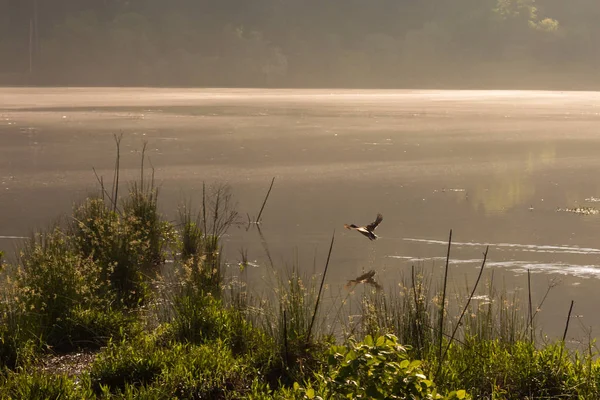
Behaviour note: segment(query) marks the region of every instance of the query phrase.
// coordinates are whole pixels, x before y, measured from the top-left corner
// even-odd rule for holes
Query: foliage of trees
[[[26,83],[84,85],[276,86],[357,87],[539,87],[590,88],[600,86],[596,71],[600,64],[599,40],[600,36],[600,2],[594,0],[218,0],[0,0],[0,83],[11,83],[15,76],[25,77]]]

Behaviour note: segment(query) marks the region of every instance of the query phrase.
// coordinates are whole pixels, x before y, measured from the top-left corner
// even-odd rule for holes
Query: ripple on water
[[[509,269],[513,272],[519,274],[528,272],[537,273],[556,274],[581,278],[595,278],[600,279],[600,264],[577,264],[562,262],[549,262],[525,260],[511,260],[495,261],[488,259],[485,266]],[[453,247],[482,247],[489,246],[497,251],[507,250],[524,252],[561,254],[600,255],[600,249],[574,246],[539,245],[530,244],[498,243],[453,242]],[[416,257],[405,255],[388,255],[387,258],[403,260],[410,263],[432,261],[444,262],[446,257]],[[477,267],[483,260],[470,258],[464,259],[450,258],[449,265],[461,265]],[[447,246],[448,241],[411,238],[403,238],[408,241]]]
[[[468,246],[481,247],[487,246],[501,250],[508,248],[514,251],[542,253],[571,254],[584,254],[582,255],[600,254],[600,249],[594,248],[587,248],[575,246],[538,245],[530,244],[498,243],[459,242],[453,242],[452,245],[456,247],[464,247]],[[434,244],[447,246],[448,241],[411,238],[404,238],[403,240],[407,241],[420,242],[430,244]]]
[[[516,273],[525,273],[529,271],[533,273],[539,273],[556,274],[581,278],[600,278],[600,265],[593,264],[587,265],[579,265],[564,263],[547,263],[526,261],[514,260],[509,261],[490,261],[486,262],[486,266],[490,267],[503,268],[509,269]],[[403,259],[409,262],[420,262],[446,259],[443,257],[421,258],[404,256],[386,256],[389,258]],[[451,259],[449,265],[471,265],[475,266],[481,264],[481,260],[473,259]]]

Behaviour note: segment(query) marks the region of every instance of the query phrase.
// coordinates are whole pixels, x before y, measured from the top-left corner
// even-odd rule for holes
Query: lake
[[[571,299],[575,302],[569,337],[576,342],[591,327],[594,336],[600,328],[595,306],[600,299],[600,215],[561,212],[556,209],[600,206],[600,92],[309,90],[70,88],[0,88],[0,249],[12,254],[18,238],[53,222],[97,186],[92,168],[110,182],[115,155],[114,134],[123,133],[122,164],[124,180],[138,177],[142,143],[148,142],[148,155],[162,189],[161,208],[168,217],[175,219],[177,206],[186,199],[198,204],[203,183],[224,182],[231,186],[241,215],[256,217],[273,176],[276,182],[263,214],[262,238],[255,229],[232,228],[225,242],[228,260],[234,265],[243,247],[252,262],[247,277],[258,291],[268,290],[271,273],[266,248],[277,270],[297,265],[305,274],[322,273],[332,233],[336,235],[327,282],[336,289],[365,270],[377,270],[376,278],[390,291],[413,264],[442,275],[449,230],[453,228],[449,287],[466,292],[476,277],[485,247],[489,245],[487,279],[494,270],[494,282],[510,291],[527,289],[526,270],[531,270],[533,301],[539,303],[550,282],[557,282],[539,314],[540,324],[550,336],[561,336]],[[376,232],[381,238],[372,242],[357,232],[343,229],[344,223],[362,225],[372,222],[378,212],[385,217]]]

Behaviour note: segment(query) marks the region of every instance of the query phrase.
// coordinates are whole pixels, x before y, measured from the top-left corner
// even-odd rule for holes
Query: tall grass
[[[326,268],[323,275],[301,273],[297,260],[290,268],[283,268],[283,274],[277,271],[273,271],[273,278],[275,282],[271,284],[273,291],[265,296],[257,303],[249,305],[248,319],[256,326],[260,327],[274,342],[269,382],[271,386],[277,388],[288,385],[312,375],[321,369],[326,363],[326,351],[329,345],[334,342],[333,337],[327,333],[326,326],[329,317],[326,311],[322,311],[323,307],[319,307],[322,292],[325,287]]]
[[[170,225],[161,218],[157,206],[158,192],[152,179],[143,181],[143,168],[141,182],[131,184],[129,191],[123,199],[118,198],[118,171],[110,194],[101,185],[102,197],[90,197],[75,207],[69,224],[59,224],[49,230],[36,233],[22,247],[14,273],[9,276],[3,275],[1,312],[0,353],[4,365],[15,367],[32,346],[51,351],[70,351],[77,348],[98,348],[112,338],[121,338],[129,332],[134,320],[119,310],[134,308],[146,302],[150,294],[149,284],[152,272],[164,259],[165,250],[172,238]],[[109,198],[111,203],[106,203],[104,198]],[[123,208],[116,207],[120,202]]]
[[[367,292],[362,298],[361,317],[358,328],[351,331],[361,337],[368,335],[392,333],[400,338],[401,342],[410,345],[417,354],[424,355],[437,347],[439,356],[439,336],[441,307],[440,302],[441,297],[439,292],[432,289],[433,276],[429,275],[423,268],[413,267],[410,277],[404,276],[396,290],[387,293]],[[458,340],[467,336],[476,337],[482,340],[499,340],[505,343],[514,343],[524,338],[527,331],[527,323],[522,311],[520,299],[516,293],[509,295],[506,290],[497,290],[489,281],[487,285],[488,293],[473,299],[474,293],[467,295],[458,293],[454,296],[466,305],[464,315],[460,319],[461,311],[444,319],[444,334],[441,340],[447,340],[454,336]]]
[[[35,349],[35,345],[40,343],[36,340],[35,329],[32,329],[32,321],[28,316],[23,302],[19,295],[19,288],[18,284],[7,276],[3,276],[0,282],[0,366],[4,366],[10,369],[25,365],[31,357],[32,353]]]
[[[93,259],[85,257],[76,251],[68,235],[58,227],[49,232],[35,234],[33,238],[27,243],[21,253],[17,278],[20,301],[24,308],[25,318],[29,320],[30,331],[44,343],[59,348],[64,345],[65,334],[71,316],[76,307],[102,307],[106,305],[100,301],[98,296],[102,283],[99,273],[100,269]]]
[[[73,238],[79,252],[85,257],[89,257],[101,267],[102,278],[110,283],[106,295],[114,294],[118,303],[125,307],[134,307],[145,302],[148,295],[147,278],[155,273],[156,267],[164,258],[164,248],[170,237],[170,227],[160,219],[154,206],[147,208],[146,202],[152,202],[154,194],[142,193],[134,189],[127,200],[122,215],[112,211],[102,199],[94,198],[88,199],[74,210],[72,229]]]
[[[238,216],[229,187],[225,185],[216,185],[208,187],[203,183],[202,202],[197,212],[189,204],[181,206],[178,211],[179,221],[178,220],[179,233],[177,261],[187,275],[184,280],[198,289],[211,292],[213,296],[221,297],[222,287],[222,264],[220,239],[230,227],[238,223]]]
[[[464,388],[475,398],[600,398],[600,366],[591,339],[586,353],[571,352],[563,342],[538,346],[534,338],[536,315],[530,293],[524,308],[519,295],[495,284],[492,272],[484,289],[476,284],[454,294],[448,287],[451,243],[449,239],[445,273],[441,278],[421,267],[414,267],[389,291],[380,290],[373,280],[353,279],[353,287],[364,285],[362,295],[328,299],[324,308],[327,270],[334,242],[332,238],[323,274],[302,274],[297,262],[283,277],[276,270],[260,230],[274,276],[273,292],[257,300],[243,283],[248,254],[241,251],[240,277],[229,278],[224,269],[222,237],[239,219],[227,185],[203,186],[202,200],[195,208],[189,202],[178,210],[179,220],[171,225],[159,213],[159,192],[153,177],[144,175],[145,149],[142,154],[140,179],[120,191],[120,138],[116,138],[118,156],[111,190],[107,190],[100,176],[101,194],[75,205],[70,222],[36,234],[23,246],[17,265],[5,267],[16,272],[3,275],[0,300],[0,363],[9,368],[0,373],[0,382],[13,396],[79,398],[295,398],[362,393],[368,397],[378,390],[382,393],[407,395],[409,389],[422,394],[450,393],[445,398],[467,398]],[[98,351],[97,361],[77,381],[63,376],[52,382],[49,375],[36,370],[34,355],[83,349]],[[358,297],[360,317],[336,338],[326,333],[343,324],[349,314],[347,298]],[[481,278],[488,251],[482,261]]]
[[[167,250],[174,237],[171,225],[163,219],[158,210],[158,202],[159,190],[155,183],[153,169],[149,179],[145,177],[144,163],[145,157],[145,143],[141,156],[140,179],[131,183],[125,197],[119,198],[120,184],[119,180],[120,150],[121,137],[115,137],[117,152],[114,180],[111,191],[107,192],[102,179],[99,179],[101,196],[88,198],[74,208],[71,226],[71,234],[80,253],[85,257],[90,257],[101,266],[103,279],[111,283],[105,295],[114,294],[119,305],[125,307],[135,307],[146,302],[149,295],[148,280],[156,274],[158,268],[165,260]]]
[[[411,346],[417,356],[421,357],[430,352],[436,344],[436,331],[434,327],[439,326],[439,307],[436,303],[436,294],[431,287],[432,276],[427,274],[423,268],[412,266],[410,276],[403,276],[396,290],[386,293],[374,291],[367,291],[361,296],[360,318],[355,325],[351,326],[348,333],[360,338],[368,336],[377,337],[384,334],[391,333],[397,336],[401,343]]]

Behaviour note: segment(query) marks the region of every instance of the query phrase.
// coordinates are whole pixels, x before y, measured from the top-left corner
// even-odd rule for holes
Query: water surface
[[[391,290],[412,265],[421,265],[440,275],[450,228],[454,232],[450,284],[461,290],[474,281],[483,251],[490,245],[488,270],[511,291],[526,288],[525,271],[533,272],[534,301],[542,297],[550,281],[559,279],[561,284],[552,291],[539,317],[545,331],[555,336],[562,332],[570,301],[574,299],[578,323],[572,324],[572,338],[581,336],[581,326],[600,329],[595,310],[600,282],[600,216],[557,212],[557,208],[599,206],[600,92],[470,91],[412,91],[117,89],[58,88],[28,89],[0,88],[0,248],[12,252],[17,238],[52,222],[96,186],[92,166],[108,180],[114,163],[113,133],[124,133],[122,166],[125,177],[136,178],[143,141],[149,142],[148,154],[162,188],[162,208],[171,218],[183,197],[198,201],[202,182],[226,182],[233,188],[241,215],[256,216],[272,177],[277,180],[263,216],[262,232],[275,267],[282,270],[296,264],[307,273],[322,269],[332,232],[337,232],[328,281],[334,288],[367,269],[376,269],[378,279]],[[247,274],[257,288],[268,290],[271,272],[263,241],[255,230],[233,229],[227,239],[228,258],[235,263],[243,246],[255,266]],[[379,211],[385,216],[376,242],[343,228],[343,223],[369,224]]]

